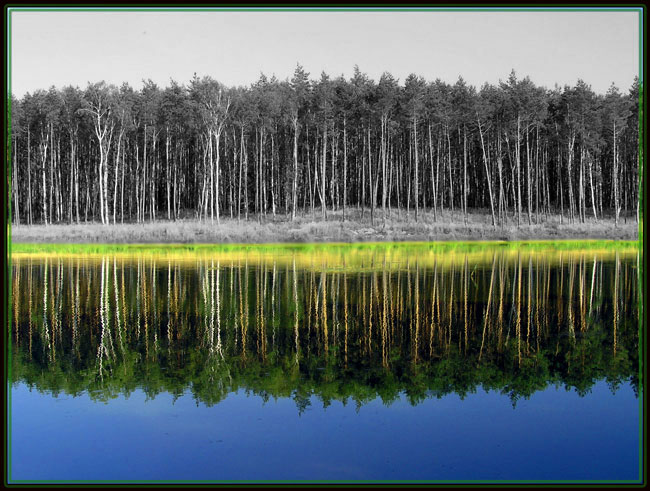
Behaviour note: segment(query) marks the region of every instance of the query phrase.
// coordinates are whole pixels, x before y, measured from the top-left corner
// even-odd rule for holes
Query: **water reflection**
[[[54,394],[62,392],[76,395],[85,391],[102,401],[142,388],[150,398],[163,391],[178,396],[189,390],[198,402],[213,405],[240,388],[263,397],[291,397],[302,412],[315,394],[326,406],[334,399],[361,405],[379,396],[387,405],[404,393],[412,404],[453,392],[463,396],[481,387],[508,394],[513,401],[558,383],[585,395],[597,380],[606,380],[614,391],[625,380],[638,392],[639,260],[638,251],[524,252],[496,250],[479,255],[395,254],[376,252],[363,258],[301,253],[265,257],[243,253],[176,260],[144,256],[133,258],[106,256],[96,259],[76,257],[14,258],[12,269],[12,342],[11,379]]]

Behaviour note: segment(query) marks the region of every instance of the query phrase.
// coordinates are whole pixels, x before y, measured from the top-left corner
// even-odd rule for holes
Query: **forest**
[[[193,219],[220,225],[220,219],[266,221],[295,219],[297,215],[323,220],[344,220],[352,214],[379,226],[392,216],[404,221],[434,220],[450,212],[466,223],[471,209],[485,213],[493,227],[538,225],[559,214],[560,220],[575,224],[611,218],[617,226],[622,217],[639,217],[640,162],[639,132],[641,89],[637,78],[625,93],[612,84],[606,94],[596,94],[586,82],[550,89],[536,86],[528,77],[518,78],[514,71],[497,85],[485,84],[478,90],[460,78],[452,85],[438,79],[431,83],[412,73],[402,83],[386,71],[376,83],[355,66],[352,78],[333,78],[324,73],[316,81],[298,64],[292,77],[283,81],[263,75],[249,87],[227,87],[210,77],[195,77],[186,85],[172,81],[164,89],[148,79],[139,91],[126,84],[89,83],[85,89],[70,86],[36,91],[10,100],[11,216],[12,224],[99,223],[104,225]]]

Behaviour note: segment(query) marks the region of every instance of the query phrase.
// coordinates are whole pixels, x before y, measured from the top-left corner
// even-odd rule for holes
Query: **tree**
[[[291,91],[286,97],[288,112],[293,129],[294,136],[293,143],[293,162],[292,201],[292,208],[291,219],[295,221],[298,202],[297,203],[298,182],[299,169],[298,156],[298,143],[300,127],[300,120],[304,118],[310,93],[309,73],[304,71],[303,67],[298,63],[289,87]]]
[[[327,156],[328,130],[332,122],[334,111],[334,90],[333,85],[328,75],[323,72],[318,83],[315,84],[313,89],[317,123],[320,127],[322,131],[321,148],[322,153],[321,162],[320,187],[317,186],[321,203],[322,215],[323,220],[327,220],[326,213],[326,166]],[[317,183],[318,175],[316,166],[314,175]]]
[[[351,85],[341,76],[335,80],[334,85],[336,104],[335,103],[336,110],[335,119],[342,120],[343,130],[343,177],[342,218],[344,222],[346,218],[346,208],[348,200],[348,122],[353,112],[356,101],[354,99]]]
[[[415,221],[418,222],[419,198],[419,148],[417,135],[418,123],[424,108],[424,103],[425,89],[426,85],[424,79],[411,73],[405,80],[404,95],[404,105],[412,126],[412,151],[415,173],[414,183]]]
[[[63,126],[67,128],[70,149],[69,160],[69,211],[68,209],[69,222],[72,223],[74,214],[77,223],[80,223],[79,202],[79,188],[80,178],[78,152],[79,144],[79,131],[83,121],[81,112],[83,111],[83,93],[76,87],[69,86],[62,89],[62,98],[63,102],[62,115],[62,120]]]
[[[462,202],[465,224],[468,222],[467,210],[468,184],[468,155],[467,128],[473,126],[474,100],[475,94],[473,88],[469,87],[460,76],[457,82],[452,89],[452,102],[455,114],[455,120],[460,134],[462,127],[463,155],[463,198]]]
[[[22,103],[12,95],[10,107],[10,118],[12,131],[10,136],[11,140],[11,149],[13,156],[12,175],[11,179],[13,200],[14,223],[20,225],[20,200],[19,179],[19,168],[17,164],[18,158],[18,149],[17,144],[19,137],[25,130],[23,126],[25,118]],[[27,199],[31,199],[31,196]]]
[[[486,146],[484,136],[484,129],[481,121],[487,121],[495,110],[492,101],[489,100],[488,94],[491,90],[490,86],[487,84],[483,86],[480,96],[477,99],[477,103],[475,107],[476,120],[480,138],[482,155],[485,168],[486,178],[489,193],[490,207],[493,227],[496,227],[496,221],[494,207],[494,201],[492,187],[492,179]],[[486,128],[487,133],[488,128]]]
[[[102,224],[107,225],[109,213],[108,212],[108,157],[115,125],[115,121],[112,117],[112,112],[115,102],[115,87],[104,82],[101,82],[93,84],[89,84],[84,94],[82,108],[89,113],[92,119],[95,134],[99,148],[100,154],[97,170],[99,189],[99,197],[100,215]]]
[[[625,131],[627,127],[627,122],[630,112],[625,100],[620,93],[617,87],[612,83],[606,94],[605,99],[604,114],[603,114],[605,126],[611,129],[610,137],[612,144],[612,182],[614,202],[615,225],[618,226],[619,217],[621,209],[620,201],[619,176],[620,172],[619,159],[620,149],[617,148],[617,143],[620,137],[621,133]]]
[[[219,193],[220,159],[220,145],[221,137],[230,106],[230,96],[225,87],[210,77],[199,79],[195,77],[192,81],[190,87],[191,97],[199,114],[208,148],[209,170],[209,179],[210,187],[209,192],[210,214],[211,221],[214,221],[216,207],[217,224],[219,224],[219,202],[218,197]],[[204,201],[206,213],[207,215],[207,201]],[[217,145],[215,150],[213,146],[213,139]]]
[[[386,201],[388,194],[388,176],[392,174],[392,164],[390,170],[388,167],[389,163],[388,146],[390,122],[396,110],[399,99],[399,88],[397,80],[392,77],[388,72],[384,72],[381,77],[377,86],[377,103],[380,117],[381,129],[381,145],[380,149],[382,170],[382,208],[384,227],[386,226]]]

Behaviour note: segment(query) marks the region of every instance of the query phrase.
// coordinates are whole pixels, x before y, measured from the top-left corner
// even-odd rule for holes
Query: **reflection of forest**
[[[315,394],[327,406],[331,400],[355,401],[358,406],[378,396],[388,404],[404,393],[411,403],[454,392],[462,396],[480,387],[509,394],[514,402],[554,383],[585,394],[596,381],[605,379],[613,389],[626,380],[638,391],[638,360],[640,281],[638,251],[617,252],[491,253],[488,260],[476,261],[469,255],[453,261],[430,255],[401,263],[377,262],[370,268],[342,269],[314,256],[311,266],[293,258],[249,260],[244,256],[198,259],[192,264],[149,258],[130,259],[24,258],[14,261],[12,271],[12,335],[11,382],[24,382],[44,392],[78,394],[85,391],[102,401],[141,388],[151,397],[163,391],[178,395],[189,390],[198,401],[212,405],[239,388],[265,397],[293,397],[301,411]]]

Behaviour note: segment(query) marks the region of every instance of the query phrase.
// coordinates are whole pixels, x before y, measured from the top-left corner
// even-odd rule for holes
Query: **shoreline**
[[[595,240],[565,241],[461,242],[381,242],[371,243],[251,244],[91,244],[15,244],[9,258],[9,262],[34,261],[103,261],[107,258],[127,262],[145,260],[160,264],[197,264],[197,260],[212,267],[272,264],[287,268],[347,272],[389,271],[438,265],[442,267],[453,265],[463,267],[469,259],[474,265],[492,265],[497,257],[513,261],[525,262],[541,257],[552,263],[571,257],[578,261],[595,258],[637,258],[644,253],[638,241]]]
[[[619,250],[634,249],[639,248],[639,240],[592,239],[578,240],[566,240],[478,241],[440,241],[362,242],[350,243],[340,242],[284,243],[241,243],[221,244],[199,243],[132,243],[128,244],[72,243],[35,243],[17,242],[12,244],[11,251],[12,255],[84,254],[125,253],[164,253],[168,255],[189,253],[193,254],[210,253],[227,253],[252,251],[262,253],[312,252],[325,251],[339,253],[358,251],[385,251],[416,250],[431,252],[473,252],[491,249],[533,251]]]

